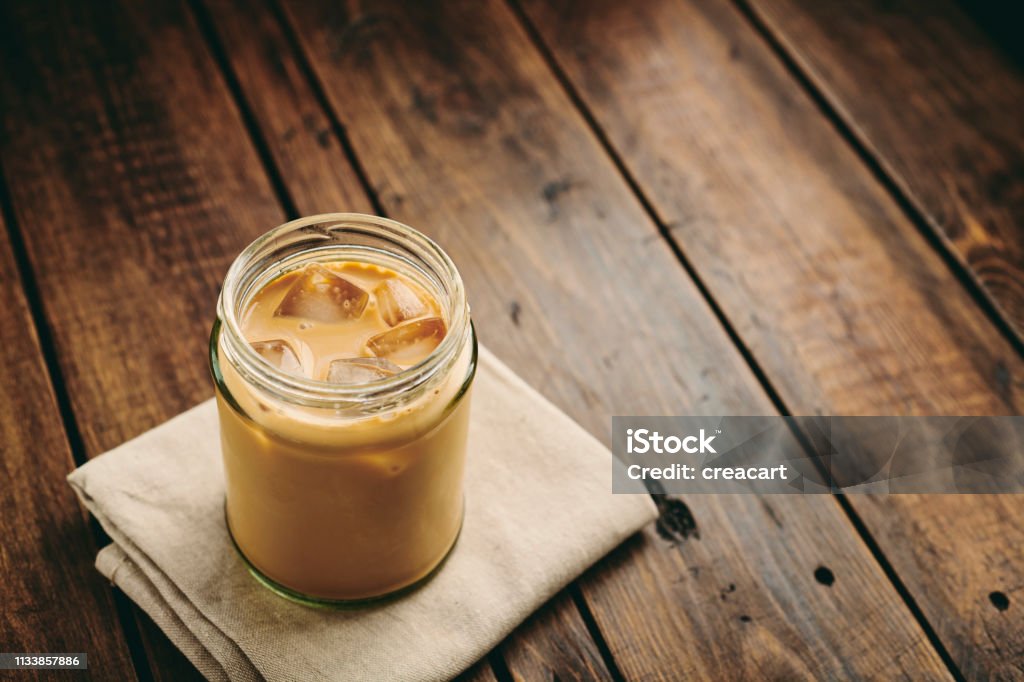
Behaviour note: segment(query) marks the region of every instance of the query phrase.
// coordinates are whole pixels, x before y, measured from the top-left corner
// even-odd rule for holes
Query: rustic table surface
[[[91,564],[104,538],[63,481],[67,471],[212,395],[204,352],[219,284],[231,260],[254,237],[291,217],[337,210],[383,213],[424,230],[450,251],[464,275],[482,340],[526,379],[598,437],[608,441],[612,414],[1020,414],[1024,399],[1024,88],[1018,55],[997,39],[999,18],[972,16],[951,0],[556,0],[279,2],[275,0],[16,1],[0,5],[0,200],[4,229],[0,231],[0,651],[86,651],[94,679],[191,680],[199,675],[144,614],[102,580]],[[472,680],[750,678],[1022,678],[1024,669],[1024,500],[1016,496],[697,496],[659,502],[664,518],[588,571],[466,674]]]

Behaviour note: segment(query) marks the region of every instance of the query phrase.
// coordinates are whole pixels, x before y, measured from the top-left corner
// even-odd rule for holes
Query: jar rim
[[[462,280],[454,263],[444,250],[426,235],[405,224],[384,217],[355,213],[320,214],[289,221],[267,232],[248,245],[236,258],[225,277],[217,303],[217,315],[220,323],[214,326],[210,358],[215,380],[220,381],[218,341],[222,340],[229,360],[246,381],[271,390],[277,397],[298,405],[338,408],[380,403],[433,383],[431,379],[444,375],[457,358],[471,329],[468,305]],[[309,240],[309,246],[297,249],[296,254],[336,245],[347,246],[345,236],[354,234],[384,239],[402,248],[428,268],[446,294],[448,332],[437,347],[424,360],[391,376],[363,384],[338,384],[288,373],[269,363],[248,343],[241,330],[240,309],[246,300],[248,289],[255,279],[271,269],[264,261],[266,256],[303,240]]]

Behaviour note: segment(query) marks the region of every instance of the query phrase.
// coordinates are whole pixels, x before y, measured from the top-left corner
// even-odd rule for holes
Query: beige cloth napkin
[[[381,606],[342,611],[309,608],[282,599],[256,583],[231,545],[223,518],[223,480],[216,410],[212,399],[83,466],[68,476],[71,484],[114,541],[98,554],[97,568],[145,610],[207,678],[214,680],[442,680],[458,675],[497,644],[526,617],[608,551],[654,518],[656,509],[647,495],[611,495],[612,458],[603,446],[483,349],[473,397],[466,485],[466,516],[461,538],[446,565],[433,580],[407,596]]]

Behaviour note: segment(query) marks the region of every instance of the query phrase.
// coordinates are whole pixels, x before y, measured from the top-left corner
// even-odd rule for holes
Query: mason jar
[[[256,579],[280,594],[310,604],[341,604],[376,599],[409,589],[428,579],[440,566],[456,542],[463,519],[463,481],[471,391],[477,360],[477,345],[462,280],[449,256],[422,233],[392,220],[360,214],[327,214],[291,221],[266,233],[242,252],[230,268],[223,283],[210,342],[210,363],[216,389],[226,487],[226,520],[231,538]],[[362,385],[336,384],[288,373],[265,361],[243,336],[241,318],[252,298],[274,279],[311,263],[354,262],[385,267],[416,283],[436,299],[448,332],[426,359],[389,377]]]

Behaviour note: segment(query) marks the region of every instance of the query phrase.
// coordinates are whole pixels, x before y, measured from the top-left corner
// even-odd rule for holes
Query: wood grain
[[[391,214],[429,232],[452,254],[466,279],[482,339],[526,377],[599,437],[606,439],[610,413],[701,411],[766,412],[772,408],[696,290],[569,104],[510,13],[498,3],[350,4],[330,7],[288,4],[289,19],[383,206]],[[598,572],[586,599],[603,601],[630,628],[601,626],[639,676],[675,678],[684,670],[727,671],[757,676],[763,670],[865,671],[902,649],[901,670],[942,675],[941,665],[835,505],[829,498],[795,502],[787,517],[756,503],[740,516],[708,497],[695,512],[704,531],[686,556],[651,533],[622,561],[609,563]],[[511,674],[530,680],[543,673],[587,678],[593,656],[558,652],[558,643],[515,638],[503,648]],[[734,601],[767,618],[775,645],[758,659],[740,655],[748,647],[760,647],[767,634],[739,629],[735,620],[712,608],[690,608],[694,603],[717,604],[739,571],[751,581]],[[245,50],[225,39],[231,60],[262,60],[237,69],[260,125],[262,107],[280,106],[281,96],[259,105],[267,80],[250,82],[240,74],[271,70],[265,59],[285,60],[277,49]],[[212,3],[217,26],[237,24],[239,37],[264,24],[239,4]],[[849,582],[837,590],[820,590],[811,577],[819,561],[844,565]],[[674,587],[693,568],[703,575],[688,595]],[[274,126],[263,125],[271,148],[280,143]],[[752,539],[747,556],[728,537]],[[779,517],[794,524],[792,531],[778,526]],[[332,164],[339,152],[325,150]]]
[[[34,2],[4,3],[3,133],[0,152],[18,222],[27,246],[87,454],[93,457],[212,395],[206,363],[206,343],[220,280],[233,257],[254,237],[281,221],[282,214],[223,82],[187,10],[173,2]],[[197,673],[145,619],[140,619],[158,680],[200,679]]]
[[[647,197],[791,411],[797,414],[1019,414],[1024,396],[1024,365],[890,198],[747,23],[731,6],[718,0],[656,1],[628,8],[617,2],[527,2],[526,12]],[[905,496],[849,498],[964,673],[977,678],[1019,675],[1024,630],[989,598],[992,592],[1017,597],[1024,568],[1024,519],[1020,497]],[[599,624],[615,622],[620,613],[595,609]]]
[[[953,0],[872,0],[854,3],[818,2],[810,0],[748,0],[754,11],[894,182],[986,290],[1022,338],[1024,333],[1024,162],[1024,79],[1019,69]]]
[[[317,92],[304,72],[302,62],[294,58],[291,46],[276,16],[263,4],[257,5],[263,11],[252,11],[251,3],[226,0],[210,0],[197,7],[211,25],[212,39],[228,61],[225,65],[238,81],[244,98],[265,140],[269,154],[284,181],[285,189],[302,216],[328,212],[374,212],[373,205],[343,150],[342,131],[336,127],[318,100]]]
[[[611,675],[587,630],[585,624],[567,589],[560,593],[544,608],[531,615],[498,649],[515,680],[528,681],[545,679],[587,682],[595,680],[612,680]]]
[[[87,653],[89,671],[18,671],[17,679],[135,679],[135,673],[111,595],[92,563],[97,550],[85,517],[64,477],[74,466],[57,405],[2,219],[0,219],[0,297],[4,302],[4,319],[0,327],[0,458],[0,478],[3,490],[0,500],[0,646],[4,653]]]

